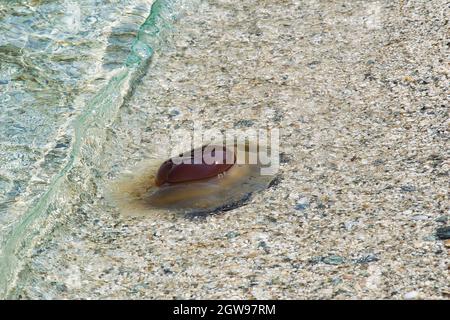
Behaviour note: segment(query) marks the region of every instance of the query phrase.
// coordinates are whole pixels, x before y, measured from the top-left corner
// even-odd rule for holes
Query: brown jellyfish
[[[120,180],[115,186],[114,198],[123,208],[126,201],[126,211],[139,211],[143,213],[153,210],[168,209],[173,211],[191,214],[202,214],[230,210],[246,202],[252,193],[267,188],[274,176],[260,174],[261,165],[259,162],[253,163],[238,163],[236,155],[239,151],[245,152],[246,159],[250,159],[250,153],[255,152],[249,150],[248,145],[234,145],[230,146],[218,145],[209,145],[194,149],[177,157],[171,158],[158,165],[148,165],[138,169],[136,174],[129,178]]]
[[[206,146],[204,146],[200,149],[194,149],[190,151],[187,156],[182,155],[181,154],[176,164],[173,159],[166,160],[160,167],[155,178],[155,185],[159,187],[164,184],[168,184],[185,183],[202,180],[215,177],[222,174],[232,167],[235,163],[236,159],[234,155],[234,151],[229,150],[224,146],[213,146],[207,155],[211,155],[210,159],[214,161],[207,162],[205,158]]]

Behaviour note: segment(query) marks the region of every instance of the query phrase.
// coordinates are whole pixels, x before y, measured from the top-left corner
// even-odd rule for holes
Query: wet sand
[[[157,137],[178,128],[189,128],[191,119],[201,120],[205,128],[281,127],[281,163],[279,183],[255,195],[248,205],[196,222],[177,216],[145,218],[123,217],[105,202],[101,185],[85,190],[96,195],[90,201],[79,205],[53,236],[38,246],[22,275],[21,286],[10,294],[22,298],[44,298],[265,299],[446,299],[449,293],[448,250],[435,235],[436,229],[445,225],[449,220],[448,177],[448,49],[446,37],[448,9],[444,1],[252,1],[222,1],[203,3],[196,12],[180,17],[178,31],[168,39],[168,49],[157,53],[149,69],[112,128],[114,142],[124,150],[110,157],[120,167],[130,169],[146,155],[162,153]],[[113,179],[117,174],[104,172],[104,176]],[[112,143],[107,152],[113,153]]]

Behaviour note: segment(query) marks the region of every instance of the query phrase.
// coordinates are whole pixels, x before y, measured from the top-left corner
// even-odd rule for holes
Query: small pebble
[[[269,248],[266,242],[264,241],[260,241],[258,244],[258,248],[261,248],[267,253],[271,252],[269,250]]]
[[[450,239],[447,239],[444,243],[444,245],[445,247],[450,249]]]
[[[164,274],[173,274],[174,272],[170,269],[166,267],[162,266],[162,267]]]
[[[404,192],[412,192],[416,190],[417,189],[413,186],[407,185],[403,186],[401,186],[401,190]]]
[[[434,241],[436,240],[436,236],[434,235],[431,235],[423,237],[423,240],[426,241]]]
[[[411,220],[419,221],[428,220],[429,217],[425,215],[415,215],[411,217]]]
[[[253,120],[249,120],[243,119],[241,120],[240,120],[234,123],[234,126],[237,128],[242,128],[249,127],[253,126],[254,122]]]
[[[296,205],[295,205],[294,209],[295,207],[295,209],[300,211],[305,210],[308,206],[308,204],[304,204],[300,203]]]
[[[450,239],[450,226],[448,226],[446,227],[438,228],[436,231],[436,235],[439,239],[443,240],[446,239]]]
[[[179,115],[180,113],[180,111],[176,109],[173,109],[169,111],[169,116],[171,117],[175,117]]]
[[[355,260],[355,263],[362,264],[370,263],[371,262],[375,262],[379,260],[379,258],[372,254],[370,254]]]
[[[334,285],[338,285],[344,281],[339,277],[335,277],[331,280],[333,284]]]
[[[308,62],[307,66],[312,69],[315,69],[320,63],[320,61],[313,61],[309,63]]]
[[[344,221],[344,226],[347,231],[351,231],[355,225],[357,223],[353,221],[346,221],[345,223]]]
[[[309,202],[307,198],[305,197],[301,197],[303,198],[300,198],[294,208],[297,210],[301,211],[304,210],[309,207]]]
[[[448,216],[444,215],[439,217],[434,221],[442,223],[446,223],[448,220]]]
[[[326,257],[322,259],[322,262],[326,264],[333,265],[338,265],[344,263],[345,259],[339,256],[333,255]]]
[[[64,143],[60,143],[56,144],[55,148],[58,149],[63,149],[68,147],[68,144]]]
[[[404,299],[409,300],[416,299],[418,297],[419,293],[416,291],[412,291],[407,293],[403,295]]]
[[[234,231],[232,231],[228,232],[225,236],[229,239],[231,239],[239,236],[240,234],[238,232]]]

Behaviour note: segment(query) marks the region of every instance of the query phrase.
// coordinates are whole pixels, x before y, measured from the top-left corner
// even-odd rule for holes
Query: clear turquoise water
[[[134,85],[145,71],[154,51],[162,45],[166,33],[170,32],[172,23],[188,5],[188,1],[172,0],[79,0],[73,1],[51,0],[29,0],[25,1],[3,1],[0,5],[0,297],[5,296],[11,287],[25,259],[36,241],[45,236],[60,223],[64,215],[60,215],[83,194],[80,182],[95,175],[95,165],[102,162],[102,146],[107,137],[109,125],[114,121],[117,111],[128,96],[133,93]]]

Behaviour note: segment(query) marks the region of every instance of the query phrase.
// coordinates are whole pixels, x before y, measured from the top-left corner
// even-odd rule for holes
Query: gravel
[[[253,197],[245,206],[200,220],[174,216],[122,217],[99,196],[83,218],[73,217],[49,240],[40,244],[41,250],[33,256],[27,266],[29,276],[22,274],[22,285],[11,294],[15,297],[75,298],[232,299],[447,299],[449,290],[448,253],[441,240],[429,237],[437,232],[439,239],[448,238],[448,229],[441,218],[449,213],[448,172],[448,29],[448,4],[443,0],[412,1],[300,1],[212,0],[201,4],[197,11],[181,17],[176,28],[180,31],[168,39],[170,49],[157,53],[146,74],[123,109],[117,125],[133,128],[133,144],[125,130],[118,132],[117,148],[125,146],[115,159],[119,167],[131,168],[142,156],[143,149],[155,154],[160,146],[155,136],[168,134],[175,128],[188,128],[189,121],[201,119],[206,127],[224,128],[280,126],[283,157],[277,184]]]

